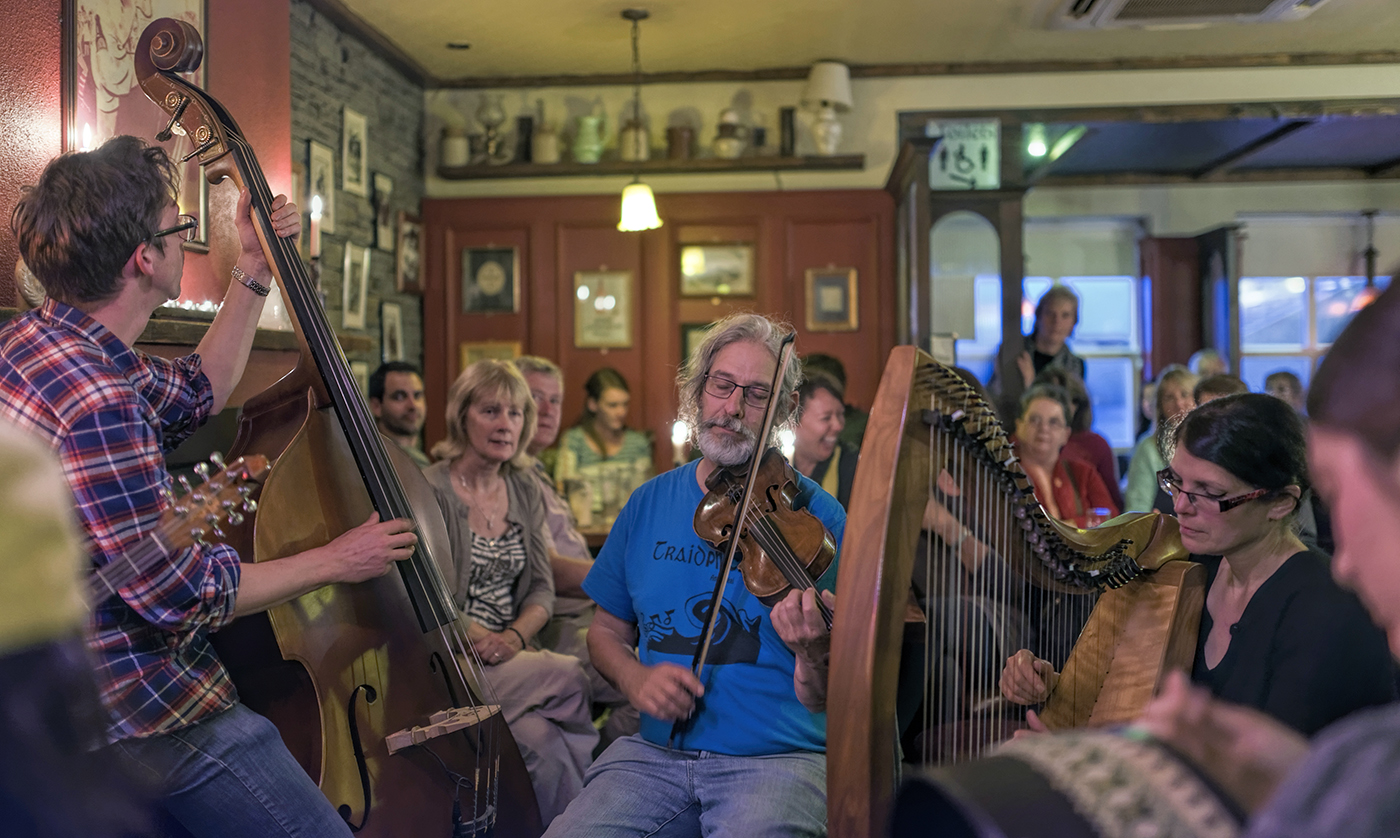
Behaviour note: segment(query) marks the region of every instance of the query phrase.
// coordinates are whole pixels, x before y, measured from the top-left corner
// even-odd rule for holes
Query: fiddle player
[[[168,502],[161,493],[172,484],[162,456],[224,407],[244,368],[272,273],[255,232],[249,191],[241,192],[235,216],[240,251],[223,305],[194,354],[171,361],[132,348],[156,307],[179,296],[185,255],[180,243],[193,237],[198,221],[177,211],[177,171],[163,150],[123,135],[90,152],[65,154],[53,160],[17,204],[10,223],[21,254],[48,294],[46,302],[0,328],[0,416],[33,432],[59,455],[95,565],[110,563],[152,530]],[[350,836],[348,827],[286,748],[272,724],[242,705],[207,636],[238,616],[257,612],[334,582],[358,582],[384,574],[395,560],[408,559],[416,540],[407,521],[378,522],[373,518],[324,546],[275,561],[246,565],[225,545],[180,550],[93,609],[88,637],[108,718],[107,738],[135,776],[158,785],[163,809],[195,836]],[[297,208],[280,195],[271,204],[271,224],[280,237],[296,236],[301,229]]]
[[[582,587],[599,606],[587,639],[594,664],[642,713],[641,733],[616,740],[588,770],[583,791],[553,823],[546,835],[637,836],[658,834],[825,835],[825,711],[829,638],[812,590],[791,591],[770,610],[746,589],[737,565],[727,584],[702,682],[690,669],[723,556],[694,532],[693,516],[706,493],[706,481],[717,469],[748,465],[769,403],[774,398],[775,429],[789,420],[800,372],[791,365],[777,393],[769,393],[785,328],[759,315],[741,313],[714,325],[686,363],[679,380],[681,414],[694,429],[701,459],[652,479],[631,495]],[[839,545],[846,518],[838,502],[809,479],[798,475],[796,507],[811,510]],[[817,582],[830,606],[835,561]]]

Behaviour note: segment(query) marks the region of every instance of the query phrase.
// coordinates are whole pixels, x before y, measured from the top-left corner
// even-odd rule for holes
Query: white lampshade
[[[812,65],[801,99],[802,106],[815,108],[828,104],[839,111],[846,111],[852,107],[853,103],[848,66],[834,61],[821,61]]]
[[[658,215],[653,192],[649,186],[640,182],[635,182],[626,186],[622,194],[621,216],[617,227],[618,231],[633,232],[659,228],[663,223]]]

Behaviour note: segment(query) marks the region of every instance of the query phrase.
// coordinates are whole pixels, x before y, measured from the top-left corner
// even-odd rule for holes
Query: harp
[[[905,738],[906,761],[937,764],[975,757],[1013,734],[1024,711],[999,697],[998,681],[1006,656],[1026,646],[1063,673],[1041,716],[1051,728],[1105,725],[1132,719],[1169,669],[1191,664],[1205,580],[1202,567],[1186,561],[1175,519],[1155,513],[1124,515],[1092,530],[1078,530],[1045,516],[992,408],[953,371],[907,345],[892,351],[876,396],[857,468],[839,568],[828,699],[828,825],[834,838],[883,835],[899,768],[898,693],[914,691],[922,706]],[[970,535],[954,544],[922,531],[930,501]],[[913,595],[927,617],[914,623],[908,620]],[[968,540],[979,546],[970,558],[965,551]]]

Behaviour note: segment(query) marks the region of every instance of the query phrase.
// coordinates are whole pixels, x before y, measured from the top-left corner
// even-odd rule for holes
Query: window
[[[1297,375],[1306,389],[1317,363],[1354,315],[1353,303],[1365,284],[1365,278],[1356,276],[1241,277],[1239,288],[1240,342],[1241,349],[1240,376],[1253,392],[1263,392],[1266,378],[1270,373],[1287,370]],[[1376,285],[1382,289],[1388,286],[1390,277],[1376,277]]]

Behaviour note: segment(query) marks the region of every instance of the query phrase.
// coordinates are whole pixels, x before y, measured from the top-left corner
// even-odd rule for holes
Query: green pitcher
[[[591,114],[578,117],[577,126],[572,149],[575,162],[589,164],[598,163],[602,155],[606,130],[606,117],[600,114]]]

